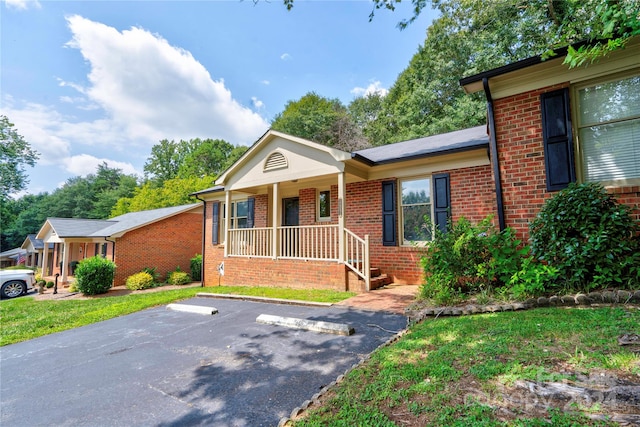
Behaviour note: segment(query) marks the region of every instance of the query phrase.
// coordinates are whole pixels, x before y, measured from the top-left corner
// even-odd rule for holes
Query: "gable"
[[[281,182],[290,181],[333,174],[344,171],[344,161],[351,156],[347,153],[317,144],[280,134],[272,133],[269,138],[262,141],[247,157],[215,183],[223,184],[226,190],[238,190]]]

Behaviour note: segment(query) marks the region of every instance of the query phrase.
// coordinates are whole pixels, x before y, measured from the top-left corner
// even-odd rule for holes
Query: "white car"
[[[10,269],[6,270],[0,270],[0,298],[14,298],[25,294],[34,288],[35,282],[35,272],[28,269],[15,269],[13,270]]]

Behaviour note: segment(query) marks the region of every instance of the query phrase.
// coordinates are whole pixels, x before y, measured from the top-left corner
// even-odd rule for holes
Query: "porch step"
[[[370,281],[370,290],[374,290],[383,287],[392,283],[393,283],[393,281],[391,277],[390,277],[386,274],[378,274],[378,275],[374,277],[373,274]]]

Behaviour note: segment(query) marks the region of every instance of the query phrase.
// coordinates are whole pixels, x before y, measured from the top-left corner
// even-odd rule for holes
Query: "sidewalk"
[[[335,304],[339,306],[346,306],[365,310],[384,311],[404,315],[407,307],[414,301],[419,289],[419,285],[390,285],[372,291],[360,294]]]

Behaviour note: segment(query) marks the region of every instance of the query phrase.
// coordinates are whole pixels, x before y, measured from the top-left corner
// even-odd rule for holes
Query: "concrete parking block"
[[[346,324],[295,318],[261,314],[256,318],[256,322],[258,323],[282,326],[297,329],[307,330],[317,332],[348,336],[353,334],[355,332],[354,328]]]
[[[167,309],[175,311],[187,312],[192,313],[206,315],[213,315],[218,313],[217,309],[212,307],[202,306],[183,304],[168,304]]]

